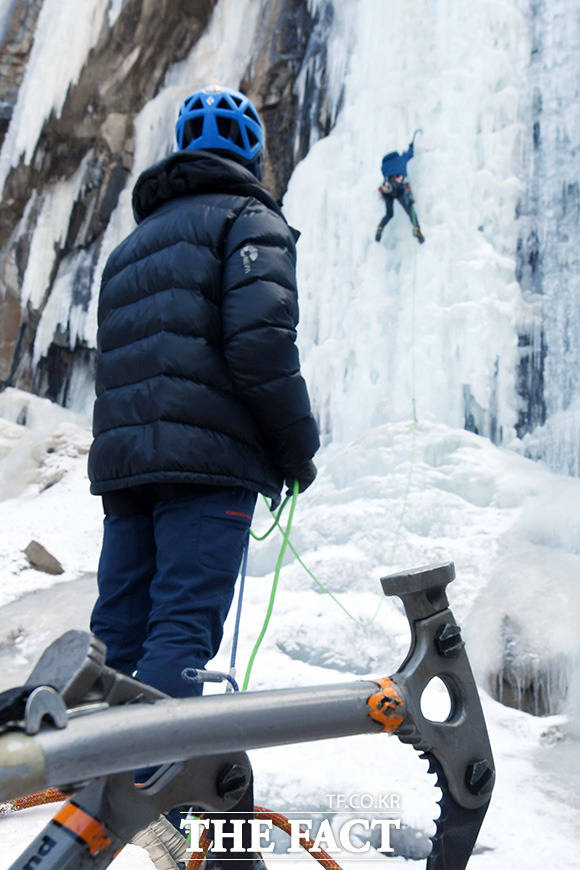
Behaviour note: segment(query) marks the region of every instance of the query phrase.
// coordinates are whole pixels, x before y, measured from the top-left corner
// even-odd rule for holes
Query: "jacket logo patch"
[[[240,255],[242,259],[243,267],[245,274],[249,274],[251,270],[251,263],[256,261],[258,257],[258,251],[256,247],[252,245],[245,245],[240,251]]]

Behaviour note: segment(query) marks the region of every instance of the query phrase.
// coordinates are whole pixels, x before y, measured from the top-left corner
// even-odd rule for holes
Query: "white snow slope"
[[[580,483],[462,429],[466,390],[485,435],[498,434],[510,445],[518,408],[514,382],[517,322],[523,306],[514,276],[515,211],[522,123],[516,99],[528,46],[524,3],[487,1],[477,4],[393,1],[386,9],[367,0],[346,0],[335,5],[328,71],[338,116],[333,134],[317,143],[293,175],[285,203],[288,219],[303,232],[299,245],[302,362],[325,439],[316,483],[299,501],[291,540],[309,567],[351,613],[368,620],[381,600],[379,578],[389,572],[451,558],[458,574],[448,593],[478,679],[497,764],[498,782],[470,867],[536,870],[577,867],[580,711],[579,645]],[[2,458],[0,634],[1,689],[18,683],[49,640],[68,627],[87,627],[99,547],[100,507],[88,494],[85,466],[89,433],[78,421],[38,400],[8,391],[0,403],[0,454]],[[254,670],[251,688],[317,684],[393,672],[403,658],[410,634],[398,603],[386,599],[370,627],[356,625],[289,556],[282,573],[274,616]],[[416,754],[396,741],[377,736],[252,752],[258,802],[274,809],[328,809],[329,795],[400,794],[407,854],[419,832],[431,832],[437,794]],[[238,81],[245,64],[233,23],[242,5],[220,0],[209,36],[160,93],[155,112],[146,109],[137,123],[137,152],[144,163],[170,148],[157,123],[181,97],[186,77],[223,78],[224,62],[231,59],[231,85]],[[409,170],[427,243],[418,249],[400,208],[379,246],[372,238],[383,207],[375,193],[382,153],[405,147],[415,126],[425,130]],[[505,707],[488,696],[489,677],[501,664],[505,622],[518,625],[521,655],[535,670],[560,714],[541,718]],[[262,622],[280,541],[272,537],[251,549],[239,661],[245,663]],[[52,812],[42,809],[0,816],[0,867],[7,867]],[[65,573],[55,580],[30,569],[21,551],[35,537],[62,561]],[[106,241],[109,246],[129,228],[126,198],[121,200]],[[147,855],[131,846],[116,859],[114,867],[149,867]],[[336,856],[346,869],[382,859],[375,854],[362,858]],[[94,307],[76,333],[89,339],[94,329]],[[306,867],[311,858],[268,859]],[[269,521],[262,507],[254,524],[260,531]],[[226,642],[216,665],[226,665],[230,649]],[[20,408],[30,404],[25,427]]]

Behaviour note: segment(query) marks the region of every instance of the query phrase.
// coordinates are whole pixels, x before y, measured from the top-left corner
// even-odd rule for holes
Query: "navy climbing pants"
[[[417,225],[417,221],[413,209],[413,198],[409,192],[405,189],[397,196],[387,194],[383,194],[386,212],[379,224],[382,229],[386,226],[393,216],[394,206],[394,201],[396,198],[407,214],[413,226]]]
[[[91,617],[91,629],[107,646],[107,664],[123,673],[130,674],[174,697],[183,697],[201,693],[201,687],[184,681],[180,674],[185,667],[203,668],[217,653],[223,634],[223,626],[231,604],[244,546],[247,541],[257,494],[241,488],[218,488],[187,496],[156,500],[150,504],[144,503],[143,513],[107,513],[104,520],[104,536],[98,571],[98,598]]]

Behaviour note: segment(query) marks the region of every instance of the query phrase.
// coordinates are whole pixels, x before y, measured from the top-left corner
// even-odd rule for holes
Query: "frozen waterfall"
[[[537,408],[544,404],[548,415],[572,409],[552,441],[545,437],[543,453],[559,471],[578,473],[578,438],[570,419],[578,392],[578,301],[577,284],[578,194],[573,169],[579,122],[575,53],[579,44],[578,19],[568,2],[458,5],[430,2],[389,4],[388,51],[383,37],[377,39],[377,7],[352,1],[339,5],[330,41],[335,101],[342,107],[331,136],[318,142],[293,175],[285,203],[288,216],[302,231],[299,262],[303,320],[302,343],[308,377],[326,441],[349,441],[377,423],[410,418],[412,386],[411,351],[416,357],[416,398],[419,417],[467,428],[506,445],[546,419]],[[403,211],[397,208],[379,246],[372,238],[384,206],[376,193],[382,153],[396,148],[403,151],[417,126],[423,129],[408,170],[427,243],[418,249]],[[557,458],[565,431],[572,432],[567,449],[577,456]],[[524,267],[522,248],[536,237],[535,255],[528,251]],[[537,112],[542,114],[542,135],[538,138]],[[562,102],[577,94],[562,114]],[[533,256],[542,260],[532,271]],[[542,362],[546,371],[534,372]]]

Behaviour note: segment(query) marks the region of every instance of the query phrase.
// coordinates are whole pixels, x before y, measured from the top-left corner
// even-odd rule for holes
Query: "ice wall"
[[[297,160],[332,122],[325,99],[325,42],[327,22],[332,19],[332,0],[325,0],[317,16],[310,16],[307,0],[194,0],[183,7],[168,0],[156,5],[133,0],[89,0],[81,29],[77,27],[78,8],[74,3],[34,2],[44,14],[30,22],[24,36],[15,14],[2,58],[15,80],[6,105],[8,126],[0,154],[0,186],[6,181],[0,215],[0,382],[33,390],[67,406],[86,409],[92,401],[95,360],[95,310],[103,259],[134,225],[130,205],[130,190],[141,170],[173,149],[176,106],[191,88],[209,81],[243,86],[262,109],[269,142],[266,178],[275,196],[279,197]],[[75,51],[51,64],[50,54],[74,41]],[[20,62],[12,71],[14,55]],[[124,190],[120,209],[115,208]]]
[[[580,223],[580,194],[578,172],[580,132],[580,67],[578,63],[580,44],[580,13],[574,0],[535,0],[528,4],[528,20],[531,37],[528,74],[528,87],[531,100],[526,117],[526,134],[523,141],[523,157],[528,184],[518,205],[518,275],[526,301],[527,321],[520,329],[520,343],[524,348],[520,374],[521,392],[526,402],[521,434],[531,431],[536,424],[547,424],[526,439],[526,450],[536,458],[544,458],[553,469],[580,476],[580,314],[578,234]]]
[[[580,46],[579,16],[571,0],[521,0],[511,3],[449,4],[442,2],[390,3],[387,22],[377,5],[351,0],[337,5],[330,40],[328,73],[334,102],[340,109],[335,130],[314,147],[293,178],[285,203],[290,218],[302,231],[300,262],[303,319],[302,344],[317,411],[326,440],[348,441],[379,422],[409,418],[413,388],[412,356],[416,356],[416,406],[421,416],[468,428],[506,445],[547,423],[524,443],[526,454],[547,459],[553,469],[574,474],[580,473],[579,367],[578,218],[577,144],[580,137],[578,50]],[[380,179],[380,157],[390,149],[404,149],[416,127],[423,128],[409,172],[427,244],[418,249],[399,206],[379,246],[371,238],[384,209],[375,191]]]
[[[413,390],[411,352],[416,354],[416,396],[419,415],[480,432],[498,443],[512,439],[519,409],[516,391],[517,338],[515,327],[522,299],[515,275],[515,207],[523,191],[519,143],[524,129],[518,106],[523,76],[517,48],[527,27],[517,4],[448,4],[440,2],[389,3],[388,21],[375,4],[352,1],[336,4],[328,71],[341,110],[331,135],[318,142],[294,174],[285,202],[288,217],[301,229],[299,268],[302,304],[302,345],[306,372],[326,441],[348,441],[378,423],[409,418]],[[404,150],[417,126],[416,156],[409,166],[418,215],[428,242],[419,250],[406,217],[398,206],[380,245],[374,241],[374,229],[385,210],[375,188],[380,182],[380,159],[387,150]]]

